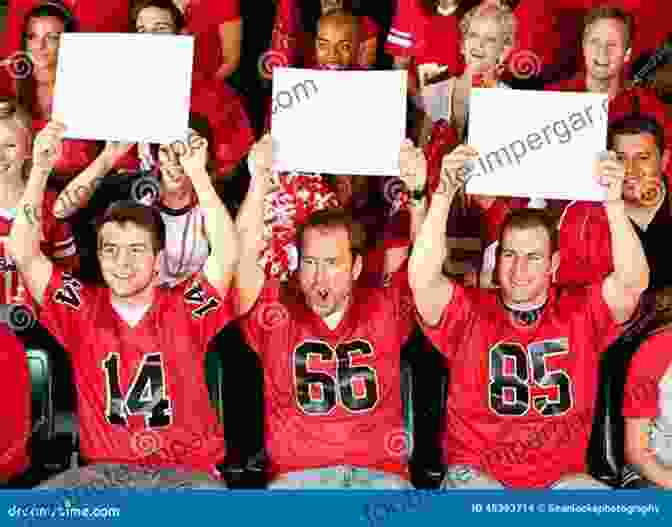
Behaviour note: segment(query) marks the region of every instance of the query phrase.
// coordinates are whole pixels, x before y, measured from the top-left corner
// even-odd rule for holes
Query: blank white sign
[[[193,36],[97,33],[67,33],[61,35],[53,108],[54,118],[62,121],[67,127],[66,138],[125,141],[130,142],[168,143],[185,137],[188,126],[194,42]]]
[[[324,71],[278,67],[273,69],[273,96],[271,108],[272,134],[274,141],[274,166],[279,171],[292,170],[321,173],[352,175],[399,175],[399,150],[405,135],[406,113],[406,71]]]
[[[474,175],[467,183],[467,192],[474,194],[572,200],[603,201],[607,191],[593,180],[594,165],[598,155],[606,149],[608,116],[608,98],[603,94],[475,88],[471,92],[469,106],[468,143],[479,151],[480,156],[476,163]]]

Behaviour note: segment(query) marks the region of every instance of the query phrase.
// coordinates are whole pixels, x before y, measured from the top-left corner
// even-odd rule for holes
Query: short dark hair
[[[142,10],[153,7],[159,9],[169,11],[171,14],[176,27],[177,32],[179,32],[184,28],[186,24],[184,16],[178,7],[174,3],[172,0],[140,0],[131,7],[129,17],[129,24],[131,32],[137,32],[136,23],[137,23],[137,19]]]
[[[306,230],[310,228],[325,229],[329,229],[337,227],[342,227],[347,231],[351,245],[352,252],[356,255],[362,253],[364,249],[366,238],[364,230],[359,223],[354,221],[350,212],[341,208],[333,208],[318,211],[313,213],[304,224],[300,224],[297,228],[296,240],[299,257],[301,257],[303,241]]]
[[[74,32],[78,31],[78,22],[69,9],[62,2],[51,0],[53,1],[44,2],[33,7],[25,16],[23,21],[22,42],[25,50],[28,25],[29,21],[33,18],[48,17],[54,17],[60,19],[64,25],[64,32]]]
[[[164,249],[166,241],[166,232],[165,225],[159,211],[155,207],[151,207],[131,200],[124,200],[112,203],[101,217],[96,221],[96,232],[98,236],[104,225],[111,222],[122,225],[128,223],[132,223],[147,230],[151,233],[153,241],[153,249],[155,254]],[[96,246],[100,247],[100,241],[99,239]]]
[[[589,10],[584,19],[584,24],[583,39],[585,40],[588,30],[595,22],[605,19],[615,19],[621,21],[624,26],[624,34],[625,48],[628,49],[630,48],[635,29],[632,16],[622,9],[616,6],[602,5]]]
[[[665,147],[665,133],[662,127],[654,117],[648,115],[636,114],[629,114],[610,123],[608,130],[608,146],[610,150],[613,146],[616,136],[623,135],[629,135],[650,134],[654,136],[659,151],[659,155],[662,157]]]
[[[506,217],[501,227],[497,252],[498,256],[502,249],[502,243],[505,232],[511,229],[528,229],[540,227],[546,230],[549,236],[551,249],[551,254],[559,249],[559,235],[557,227],[557,221],[546,211],[542,209],[536,209],[522,208],[511,211]]]

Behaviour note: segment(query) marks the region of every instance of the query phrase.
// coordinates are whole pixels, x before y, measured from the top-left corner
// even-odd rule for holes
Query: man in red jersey
[[[654,116],[665,129],[667,146],[672,144],[672,121],[668,118],[666,108],[651,89],[639,87],[625,87],[626,69],[632,58],[633,23],[632,17],[619,8],[602,6],[590,10],[585,18],[583,36],[583,53],[585,61],[585,71],[581,71],[573,78],[547,86],[548,90],[563,91],[605,93],[609,95],[609,115],[613,118],[627,114],[639,112]],[[646,31],[646,28],[638,28],[639,31]]]
[[[448,360],[451,377],[447,400],[445,460],[448,467],[444,488],[592,488],[604,486],[586,475],[586,452],[593,416],[599,356],[605,334],[618,335],[621,325],[631,317],[648,282],[649,271],[642,247],[625,213],[622,192],[624,169],[613,157],[596,165],[599,182],[608,188],[604,206],[609,220],[614,250],[614,272],[605,279],[586,288],[567,290],[551,287],[551,278],[559,262],[556,227],[543,210],[521,209],[512,213],[503,225],[498,249],[497,272],[500,290],[467,289],[441,274],[445,251],[446,220],[456,191],[465,183],[465,162],[478,158],[478,152],[465,144],[443,159],[441,192],[433,194],[432,204],[415,243],[409,265],[409,279],[423,331]]]
[[[608,137],[609,148],[614,150],[625,165],[625,176],[623,192],[626,213],[643,246],[650,269],[650,290],[658,290],[672,286],[672,264],[666,244],[672,225],[672,212],[666,183],[663,177],[663,173],[669,161],[669,150],[665,150],[664,131],[654,119],[640,115],[630,115],[610,123]],[[603,206],[597,203],[577,201],[567,206],[560,220],[560,265],[554,281],[564,285],[584,285],[607,276],[613,271],[612,246],[608,219]]]
[[[217,487],[216,465],[225,459],[223,430],[210,403],[205,380],[204,358],[209,340],[233,318],[228,291],[238,251],[232,219],[216,193],[205,168],[207,161],[207,141],[190,141],[191,150],[179,156],[180,164],[191,180],[205,215],[205,226],[212,250],[203,270],[170,290],[156,288],[162,250],[165,244],[165,228],[157,211],[136,203],[121,202],[110,207],[98,224],[98,258],[106,288],[85,285],[46,259],[39,246],[40,221],[19,213],[11,232],[9,248],[30,293],[40,307],[40,320],[71,355],[78,397],[81,456],[91,466],[69,470],[44,485],[58,487],[111,485]],[[42,207],[44,187],[65,129],[61,124],[52,122],[36,137],[33,153],[33,168],[19,210]]]
[[[24,472],[28,467],[29,459],[27,449],[27,445],[31,430],[30,408],[31,394],[31,388],[27,365],[26,354],[23,347],[15,336],[3,325],[0,330],[0,383],[3,387],[4,406],[2,428],[0,435],[0,485]]]
[[[410,488],[408,465],[408,439],[404,429],[400,387],[400,351],[413,326],[410,292],[405,267],[394,273],[388,287],[366,288],[354,285],[362,271],[361,240],[347,212],[335,209],[315,213],[298,234],[299,260],[298,282],[282,289],[277,282],[267,279],[257,263],[258,247],[263,229],[263,197],[269,189],[272,161],[272,143],[269,135],[252,148],[252,184],[237,220],[242,249],[237,278],[240,300],[238,312],[245,338],[261,358],[265,376],[265,440],[270,463],[270,488]],[[401,172],[421,170],[425,161],[418,150],[405,142],[400,158]]]

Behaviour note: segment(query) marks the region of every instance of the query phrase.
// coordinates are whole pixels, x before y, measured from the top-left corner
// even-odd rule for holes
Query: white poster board
[[[467,193],[497,196],[509,196],[552,199],[603,201],[607,191],[593,179],[594,164],[599,154],[606,150],[608,115],[608,100],[606,94],[579,93],[472,88],[469,104],[468,143],[479,151],[480,155],[467,186]]]
[[[52,115],[67,126],[66,138],[133,142],[166,143],[185,138],[188,127],[194,42],[192,36],[100,33],[67,33],[61,35],[61,39]]]
[[[274,141],[274,167],[280,171],[295,170],[309,172],[350,175],[399,176],[399,150],[405,136],[406,114],[406,88],[407,76],[405,71],[326,71],[275,67],[273,71],[273,96],[271,106],[272,134]]]

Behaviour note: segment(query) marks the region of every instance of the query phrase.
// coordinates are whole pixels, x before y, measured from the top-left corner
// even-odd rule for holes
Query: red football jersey
[[[102,4],[96,0],[62,0],[63,4],[70,9],[78,24],[79,32],[128,32],[130,0],[118,0]],[[7,56],[23,48],[21,38],[27,13],[34,7],[45,2],[38,0],[9,0],[7,16],[5,24],[3,56]]]
[[[447,305],[437,326],[431,327],[421,323],[425,333],[447,359],[451,378],[448,390],[444,455],[446,463],[472,465],[512,488],[546,488],[565,474],[587,472],[585,458],[592,426],[601,338],[605,334],[616,335],[619,329],[602,297],[601,283],[587,288],[563,289],[551,288],[547,307],[536,327],[530,329],[514,326],[496,291],[464,288],[456,284],[452,301]]]
[[[223,63],[222,51],[218,25],[240,19],[239,0],[189,0],[184,14],[186,23],[185,32],[195,37],[194,62],[194,72],[212,79]]]
[[[393,278],[389,287],[353,290],[353,303],[336,329],[331,331],[321,319],[306,306],[300,294],[291,289],[279,289],[277,282],[268,282],[253,310],[239,322],[248,342],[260,356],[264,367],[265,405],[265,442],[270,461],[271,478],[292,471],[345,464],[392,472],[408,478],[406,443],[400,391],[400,351],[413,327],[412,301],[406,269],[402,268]]]
[[[11,229],[16,215],[16,211],[0,208],[0,258],[2,277],[0,281],[0,304],[26,304],[28,300],[28,295],[15,264],[6,248]],[[42,222],[43,230],[41,238],[41,250],[49,259],[56,260],[75,255],[76,247],[69,223],[56,219],[52,212],[57,194],[47,191],[44,198],[42,210],[39,214],[39,218]],[[29,215],[35,220],[36,211],[29,211]]]
[[[643,343],[633,358],[629,368],[627,381],[624,394],[623,411],[623,416],[633,418],[644,418],[669,420],[672,410],[672,405],[669,401],[668,396],[672,387],[672,334],[668,328],[652,335]]]
[[[130,326],[112,307],[109,288],[86,286],[59,268],[55,267],[40,310],[40,321],[61,343],[71,356],[77,391],[82,456],[89,462],[140,464],[158,467],[180,467],[211,472],[215,464],[222,462],[225,455],[223,429],[210,402],[205,377],[204,359],[209,341],[233,319],[230,297],[223,298],[201,273],[171,289],[157,288],[153,303],[136,326]]]
[[[430,23],[432,16],[420,6],[419,0],[397,0],[395,13],[385,46],[385,51],[393,56],[402,57],[410,57],[415,55],[419,40],[423,38],[426,26]]]
[[[2,433],[0,433],[0,483],[24,472],[28,467],[29,461],[27,446],[31,431],[31,386],[28,371],[26,352],[16,336],[8,331],[7,327],[3,324],[0,328],[0,383],[3,387],[3,408]]]

